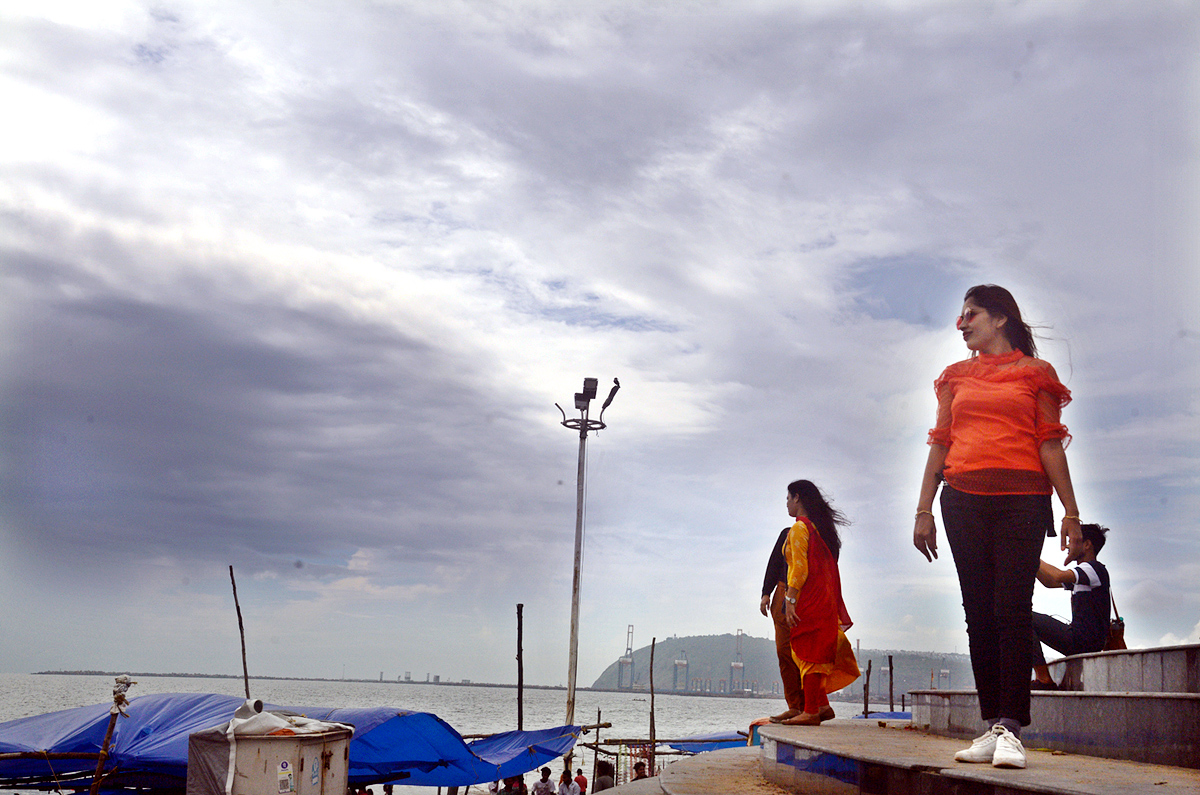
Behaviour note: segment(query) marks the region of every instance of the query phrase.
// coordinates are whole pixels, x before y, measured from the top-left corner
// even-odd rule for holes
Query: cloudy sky
[[[1132,646],[1197,640],[1200,632],[1200,73],[1200,10],[1191,2],[699,2],[45,2],[0,8],[0,544],[0,671],[74,668],[240,673],[240,649],[227,567],[235,569],[253,675],[515,680],[515,605],[523,602],[526,681],[566,683],[578,436],[558,424],[585,376],[623,385],[589,447],[579,683],[588,685],[626,646],[674,635],[771,632],[755,608],[769,545],[785,525],[785,484],[802,476],[818,482],[850,518],[841,565],[856,638],[864,647],[965,652],[960,602],[950,554],[929,565],[910,543],[937,373],[966,354],[953,325],[966,287],[986,281],[1009,286],[1042,336],[1040,349],[1072,390],[1070,459],[1083,516],[1113,528],[1105,555]],[[1038,609],[1067,614],[1067,596],[1038,588]]]

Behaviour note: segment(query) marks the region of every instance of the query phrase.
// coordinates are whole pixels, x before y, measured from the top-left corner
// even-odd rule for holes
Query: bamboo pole
[[[865,676],[863,695],[863,702],[864,706],[863,717],[866,718],[869,714],[869,702],[870,684],[873,660],[869,660]]]
[[[593,752],[592,785],[594,789],[597,773],[598,745],[600,742],[600,727],[603,725],[611,726],[611,724],[601,724],[601,710],[597,709],[596,730],[596,746],[593,746]]]
[[[119,714],[115,707],[111,713],[105,736],[102,745],[102,749],[99,754],[96,769],[90,789],[90,795],[97,795],[102,778],[103,768],[109,752],[109,747],[115,724]]]
[[[593,742],[591,743],[577,743],[577,745],[585,745],[589,747],[596,745],[627,745],[646,746],[650,742],[644,738],[620,738]],[[666,745],[686,742],[693,743],[697,742],[696,738],[656,739],[656,745]],[[747,733],[737,730],[737,734],[744,737]]]
[[[523,651],[522,647],[523,635],[523,603],[518,603],[516,607],[517,615],[517,653],[516,657],[517,663],[517,731],[523,731]]]
[[[650,658],[650,671],[649,675],[650,693],[650,709],[649,732],[650,747],[649,754],[649,763],[650,769],[648,772],[651,776],[656,775],[655,758],[655,699],[654,676],[654,660],[655,654],[656,638],[652,638]]]
[[[889,712],[895,712],[894,705],[894,672],[893,655],[888,654],[889,680]]]
[[[113,690],[113,704],[110,708],[110,718],[102,744],[101,750],[97,757],[97,764],[90,790],[90,795],[97,795],[103,776],[103,769],[109,753],[109,749],[115,725],[119,716],[125,715],[124,708],[129,703],[126,694],[129,687],[136,683],[127,675],[117,676]]]
[[[242,615],[236,589],[236,582],[234,576],[234,570],[231,564],[229,570],[238,622],[239,631],[241,642],[241,650],[243,666],[245,693],[247,701],[251,698],[249,682],[244,628]]]

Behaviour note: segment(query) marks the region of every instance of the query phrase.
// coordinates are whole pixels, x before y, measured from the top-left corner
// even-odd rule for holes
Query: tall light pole
[[[565,725],[574,725],[576,679],[578,655],[578,632],[585,481],[586,442],[588,431],[598,431],[607,427],[602,420],[604,411],[611,403],[620,386],[618,379],[614,378],[614,385],[602,406],[599,418],[595,420],[589,419],[590,402],[597,396],[598,379],[585,377],[582,393],[575,393],[575,406],[580,412],[580,417],[568,419],[563,409],[556,403],[563,416],[562,426],[579,431],[579,451],[577,481],[577,512],[575,536],[574,563],[568,681],[568,690]]]

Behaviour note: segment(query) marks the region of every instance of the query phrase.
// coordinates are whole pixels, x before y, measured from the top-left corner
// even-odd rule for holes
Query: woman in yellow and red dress
[[[835,716],[826,694],[842,689],[858,678],[859,670],[845,631],[852,625],[842,597],[837,561],[841,544],[836,526],[848,523],[840,511],[833,509],[817,487],[809,480],[798,480],[788,485],[787,509],[796,522],[788,533],[785,550],[788,567],[785,615],[791,630],[791,651],[801,674],[804,697],[804,712],[781,722],[787,725],[816,725]]]

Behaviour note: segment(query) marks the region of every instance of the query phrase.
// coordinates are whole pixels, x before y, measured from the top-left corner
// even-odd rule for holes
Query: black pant
[[[983,720],[991,722],[1004,718],[1015,720],[1022,726],[1030,724],[1030,639],[1032,635],[1032,597],[1042,546],[1054,520],[1049,495],[976,495],[960,492],[946,485],[940,499],[946,535],[954,557],[962,593],[972,666]]]
[[[1107,639],[1106,635],[1097,635],[1093,632],[1091,638],[1074,625],[1070,625],[1046,614],[1034,612],[1032,616],[1033,620],[1033,648],[1032,665],[1045,665],[1046,661],[1042,648],[1043,643],[1065,656],[1101,651]]]

